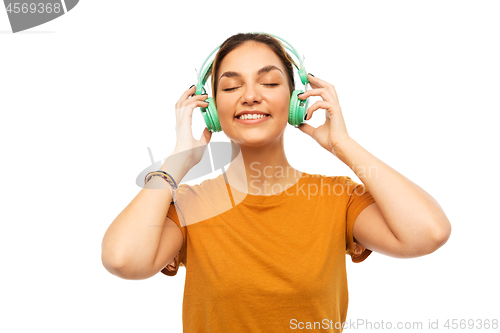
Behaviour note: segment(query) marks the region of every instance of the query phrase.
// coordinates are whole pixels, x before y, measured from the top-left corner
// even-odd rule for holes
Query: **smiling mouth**
[[[237,117],[233,118],[237,121],[235,122],[242,125],[255,125],[265,123],[267,122],[267,118],[270,118],[270,115],[266,115],[266,116],[253,119],[254,118],[250,118],[246,119],[245,118],[241,119]]]
[[[259,119],[271,116],[268,114],[263,114],[256,117],[242,117],[246,115],[243,115],[237,116],[234,118],[238,119],[243,120],[252,120]]]

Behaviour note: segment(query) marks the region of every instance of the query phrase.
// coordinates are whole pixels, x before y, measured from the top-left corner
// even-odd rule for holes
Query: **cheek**
[[[233,99],[228,96],[221,97],[217,96],[216,104],[217,114],[220,116],[218,117],[224,119],[229,117],[233,117],[236,110],[236,108],[237,102]]]
[[[276,99],[276,103],[275,105],[281,109],[286,109],[286,112],[288,112],[289,104],[290,99],[288,95],[282,95],[280,98]]]
[[[279,94],[275,96],[276,101],[283,105],[285,105],[288,107],[290,99],[290,92],[287,86],[282,86]]]

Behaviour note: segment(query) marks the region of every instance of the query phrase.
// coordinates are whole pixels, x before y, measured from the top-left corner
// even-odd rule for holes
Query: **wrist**
[[[177,153],[174,151],[171,155],[167,157],[167,158],[159,170],[167,172],[173,179],[179,185],[182,180],[187,173],[191,168],[191,161],[182,153]]]
[[[357,142],[353,139],[351,137],[340,142],[333,147],[331,151],[333,155],[334,155],[338,158],[345,163],[345,159],[349,151],[352,150],[353,146],[357,145]]]

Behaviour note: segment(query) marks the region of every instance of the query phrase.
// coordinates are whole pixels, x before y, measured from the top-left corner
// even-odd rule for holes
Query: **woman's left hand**
[[[299,99],[304,100],[311,96],[321,96],[323,100],[315,102],[307,111],[306,120],[309,120],[314,112],[321,108],[325,110],[326,119],[324,124],[316,128],[305,123],[301,124],[298,128],[316,140],[322,147],[335,155],[335,149],[343,142],[350,140],[345,124],[334,86],[325,81],[308,74],[308,79],[312,89],[298,96]]]

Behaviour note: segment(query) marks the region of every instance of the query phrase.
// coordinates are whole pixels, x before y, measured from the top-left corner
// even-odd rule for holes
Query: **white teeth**
[[[255,114],[249,115],[251,114],[246,114],[241,116],[240,115],[240,119],[257,119],[261,118],[266,117],[266,115],[260,114]]]

